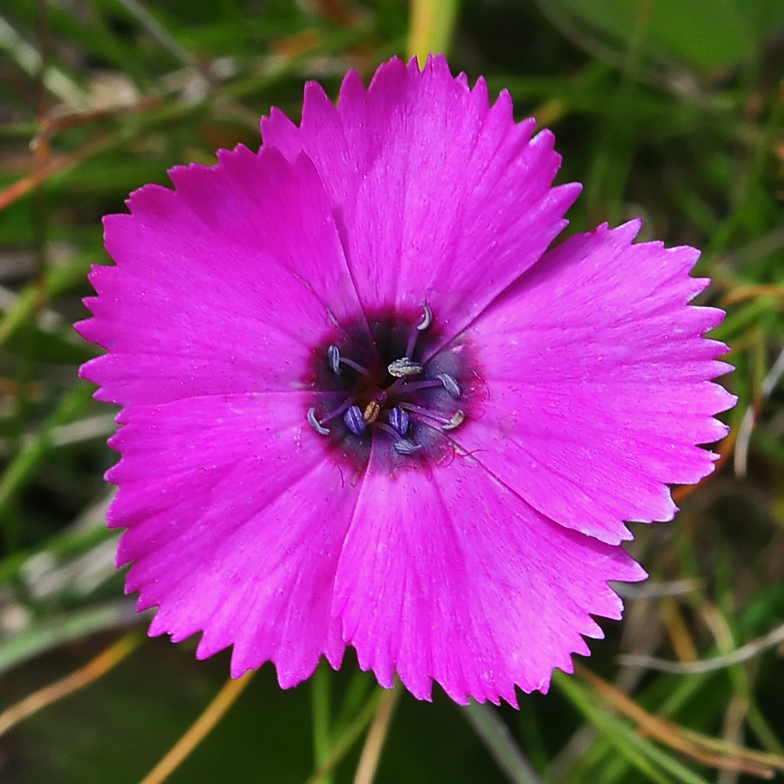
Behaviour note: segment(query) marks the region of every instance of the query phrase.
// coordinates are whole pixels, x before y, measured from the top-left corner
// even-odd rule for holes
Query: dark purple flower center
[[[303,382],[316,393],[305,415],[311,427],[339,455],[346,459],[359,471],[365,468],[373,443],[385,465],[392,471],[398,466],[437,463],[448,460],[455,448],[448,433],[463,426],[475,414],[481,383],[469,345],[465,337],[457,338],[434,354],[441,332],[438,322],[426,304],[418,313],[379,312],[368,315],[366,321],[340,325],[314,349],[311,363]]]

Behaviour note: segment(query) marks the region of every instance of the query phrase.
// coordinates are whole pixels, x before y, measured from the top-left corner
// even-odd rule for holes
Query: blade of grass
[[[772,777],[773,773],[772,768],[784,769],[784,760],[772,755],[760,755],[738,746],[733,746],[730,756],[716,755],[711,752],[711,747],[701,742],[705,736],[692,732],[687,737],[677,725],[648,713],[627,695],[580,664],[575,664],[575,674],[593,686],[596,694],[613,707],[637,723],[647,734],[674,749],[693,757],[701,763],[722,769],[735,770],[764,778]]]
[[[0,674],[9,670],[16,665],[67,642],[85,637],[96,632],[129,625],[140,621],[144,616],[136,613],[133,600],[123,599],[84,609],[46,618],[0,644]]]
[[[668,774],[683,784],[708,784],[707,780],[694,773],[667,753],[656,747],[647,739],[641,738],[627,723],[599,707],[591,694],[574,678],[557,671],[554,674],[553,681],[561,691],[619,752],[636,768],[656,782],[671,782]]]
[[[508,727],[489,705],[472,701],[464,710],[464,714],[500,768],[513,784],[540,784],[540,779],[512,737]]]
[[[32,77],[36,76],[42,64],[42,59],[40,54],[34,46],[26,41],[8,22],[4,17],[0,16],[0,50],[5,51],[10,58],[26,73]],[[61,70],[51,66],[46,69],[44,76],[44,84],[49,91],[70,106],[75,108],[86,106],[87,102],[85,94],[77,83]]]
[[[370,723],[382,706],[384,698],[389,699],[387,690],[377,687],[375,691],[358,712],[354,719],[336,740],[330,758],[308,778],[306,784],[316,784],[322,780],[325,775],[329,774],[355,744],[365,729]]]
[[[433,53],[448,53],[457,15],[458,0],[411,0],[411,17],[407,49],[409,57],[417,56],[420,67],[424,67],[428,54]]]
[[[331,689],[330,676],[327,663],[322,660],[317,667],[311,681],[312,698],[313,751],[316,769],[320,768],[328,761],[331,749]],[[331,784],[332,778],[326,773],[320,784]]]
[[[92,390],[87,384],[80,384],[64,394],[55,410],[47,419],[38,431],[24,444],[19,452],[11,461],[0,479],[0,517],[4,514],[15,495],[31,478],[51,447],[50,432],[60,426],[68,423],[80,416],[91,400]]]

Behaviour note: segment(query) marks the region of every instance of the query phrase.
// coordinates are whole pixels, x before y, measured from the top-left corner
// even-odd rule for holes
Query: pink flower
[[[632,244],[640,222],[579,235],[548,251],[580,186],[551,187],[560,162],[548,130],[533,136],[534,120],[514,124],[510,96],[504,92],[490,108],[485,82],[451,77],[444,57],[435,57],[423,71],[394,59],[379,68],[367,90],[353,71],[343,81],[337,109],[316,83],[308,84],[299,128],[277,110],[262,121],[263,149],[220,151],[217,167],[181,166],[170,171],[175,191],[151,184],[131,194],[129,214],[106,217],[106,246],[117,265],[95,267],[90,278],[99,295],[86,301],[94,317],[78,325],[80,333],[109,352],[83,366],[82,375],[100,385],[96,398],[123,406],[111,444],[123,457],[106,477],[120,486],[107,523],[124,528],[117,565],[131,563],[126,590],[140,592],[139,609],[159,607],[149,631],[179,641],[201,630],[200,659],[233,644],[232,675],[274,661],[283,688],[309,677],[322,654],[338,668],[347,644],[386,687],[396,674],[416,697],[429,700],[434,679],[456,700],[516,701],[515,688],[546,691],[554,666],[571,672],[571,653],[589,654],[584,638],[603,636],[591,614],[619,619],[623,605],[606,581],[637,581],[646,575],[618,543],[631,537],[623,521],[669,521],[676,511],[667,484],[694,483],[711,471],[715,456],[695,445],[717,441],[727,429],[712,416],[732,405],[733,397],[709,380],[725,372],[723,344],[702,337],[723,318],[721,311],[687,305],[708,281],[688,277],[699,253],[691,247],[666,249],[659,243]]]

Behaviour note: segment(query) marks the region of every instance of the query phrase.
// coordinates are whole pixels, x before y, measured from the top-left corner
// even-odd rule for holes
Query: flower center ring
[[[305,383],[320,394],[305,414],[310,427],[364,469],[372,443],[376,443],[390,466],[397,465],[401,459],[440,461],[453,448],[445,434],[465,425],[474,407],[478,376],[463,341],[432,354],[431,350],[439,336],[437,320],[429,306],[423,303],[419,313],[378,312],[367,318],[371,333],[357,325],[344,325],[338,335],[333,335],[315,349]]]

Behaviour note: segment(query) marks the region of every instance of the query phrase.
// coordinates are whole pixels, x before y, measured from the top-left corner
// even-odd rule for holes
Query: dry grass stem
[[[9,708],[0,714],[0,737],[21,721],[47,706],[81,689],[104,675],[116,666],[139,646],[143,638],[139,634],[134,632],[123,637],[75,672],[35,692]]]
[[[140,784],[162,784],[171,774],[192,752],[195,748],[215,726],[238,698],[253,677],[255,671],[251,671],[238,679],[229,679],[213,700],[195,722],[143,780]]]
[[[398,699],[400,687],[396,685],[393,689],[384,694],[379,702],[377,711],[369,729],[362,751],[353,784],[372,784],[374,779],[383,746],[386,739],[392,716]]]
[[[784,624],[765,635],[728,654],[705,660],[686,662],[675,662],[654,657],[638,655],[624,655],[617,657],[618,663],[627,666],[637,666],[668,673],[688,675],[689,674],[709,672],[728,667],[751,659],[768,649],[784,643]]]
[[[673,723],[649,713],[632,699],[614,686],[580,664],[575,663],[575,674],[594,687],[597,695],[616,710],[638,724],[639,728],[645,735],[689,756],[700,763],[724,770],[733,770],[766,779],[774,778],[775,770],[784,771],[784,757],[755,751],[724,741],[720,741],[694,732],[688,731]]]

